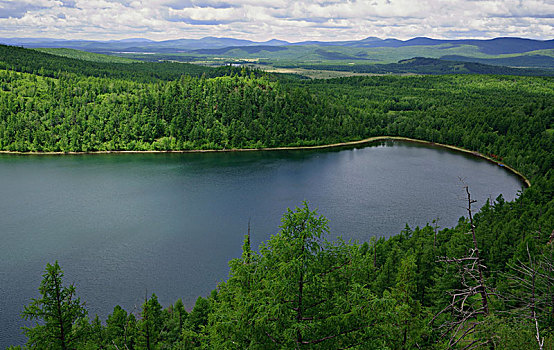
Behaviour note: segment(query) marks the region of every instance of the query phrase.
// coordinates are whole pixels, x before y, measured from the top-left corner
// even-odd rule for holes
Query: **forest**
[[[288,68],[298,68],[353,72],[358,73],[385,74],[424,74],[431,75],[454,74],[486,74],[509,75],[534,76],[554,76],[554,70],[549,68],[516,68],[505,66],[492,65],[482,62],[475,62],[463,57],[452,56],[451,58],[441,59],[421,57],[416,57],[409,59],[401,60],[396,63],[380,64],[334,64],[330,63],[316,64],[282,64],[277,66]],[[455,60],[460,57],[462,60]]]
[[[46,266],[38,297],[22,308],[22,317],[34,324],[23,330],[29,341],[21,348],[36,349],[409,349],[550,349],[554,347],[554,151],[554,78],[499,75],[369,76],[319,80],[298,79],[239,68],[186,72],[187,66],[151,63],[86,63],[87,68],[76,60],[18,48],[0,47],[4,51],[25,50],[0,56],[0,150],[16,152],[91,152],[95,151],[229,149],[314,145],[357,140],[374,136],[400,136],[456,146],[487,155],[522,172],[532,182],[513,203],[498,197],[476,212],[472,209],[471,188],[467,188],[467,215],[453,228],[442,228],[431,222],[426,227],[406,228],[390,239],[374,238],[367,242],[328,241],[328,222],[306,203],[285,211],[279,233],[253,248],[246,234],[241,256],[229,262],[229,277],[187,311],[180,300],[164,308],[153,293],[146,298],[139,311],[133,314],[117,306],[105,320],[89,314],[75,287],[63,282],[63,270],[56,261]]]
[[[239,72],[241,67],[228,67],[212,68],[185,63],[169,62],[143,62],[128,60],[132,63],[122,63],[115,57],[106,56],[105,62],[96,62],[68,57],[59,56],[38,51],[0,44],[0,69],[4,69],[57,78],[68,73],[82,77],[100,77],[130,80],[144,82],[154,82],[160,80],[175,80],[184,74],[195,76],[214,77]]]

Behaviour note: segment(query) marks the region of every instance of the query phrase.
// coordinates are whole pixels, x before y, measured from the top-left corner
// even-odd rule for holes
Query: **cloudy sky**
[[[106,39],[145,38],[156,40],[213,36],[230,37],[262,41],[274,38],[291,41],[316,40],[344,40],[361,39],[369,36],[404,39],[419,36],[438,38],[489,38],[501,36],[515,36],[539,39],[554,39],[554,0],[294,0],[41,0],[0,0],[0,37],[45,37],[71,39]]]

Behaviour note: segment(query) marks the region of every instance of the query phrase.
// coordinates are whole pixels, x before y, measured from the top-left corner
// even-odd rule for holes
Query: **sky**
[[[483,39],[504,36],[513,36],[545,40],[554,39],[554,0],[299,0],[54,0],[0,0],[0,37],[30,37],[105,40],[140,38],[159,40],[186,38],[196,39],[208,36],[228,37],[258,41],[277,39],[295,42],[309,40],[354,40],[370,37],[406,39],[421,36],[442,39],[476,38]]]

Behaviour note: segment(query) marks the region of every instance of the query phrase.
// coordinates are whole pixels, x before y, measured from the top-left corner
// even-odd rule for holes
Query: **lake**
[[[39,297],[38,289],[46,263],[58,260],[65,273],[65,283],[75,283],[78,296],[86,302],[90,315],[98,314],[104,320],[117,303],[129,311],[137,311],[145,297],[155,292],[164,307],[181,297],[189,310],[199,295],[206,296],[228,275],[228,260],[240,256],[242,243],[250,220],[253,247],[257,246],[276,232],[286,208],[298,206],[305,200],[330,220],[331,238],[340,235],[347,239],[364,241],[373,236],[389,236],[399,233],[408,223],[411,227],[422,226],[438,217],[440,227],[452,227],[465,212],[461,177],[467,183],[479,206],[501,194],[508,200],[513,200],[524,185],[519,178],[497,165],[469,155],[440,148],[396,141],[389,141],[359,148],[301,151],[165,154],[117,154],[42,156],[0,155],[0,336],[0,348],[23,343],[19,314],[32,297]]]

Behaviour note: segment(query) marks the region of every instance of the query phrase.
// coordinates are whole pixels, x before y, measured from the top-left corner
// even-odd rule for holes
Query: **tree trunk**
[[[68,349],[67,348],[67,344],[66,343],[64,325],[63,320],[63,316],[61,308],[61,300],[60,289],[61,287],[58,281],[57,276],[54,276],[54,280],[56,295],[56,300],[59,326],[60,328],[60,336],[59,338],[61,342],[62,348],[64,350]]]
[[[473,221],[472,215],[471,204],[477,202],[471,199],[470,193],[468,187],[469,186],[465,186],[466,194],[467,192],[468,206],[467,210],[469,214],[470,223],[472,235],[475,254],[477,261],[477,266],[479,274],[479,284],[480,294],[482,299],[483,311],[485,316],[488,315],[488,307],[487,292],[485,288],[484,280],[483,276],[482,267],[479,251],[476,239],[475,228]]]

